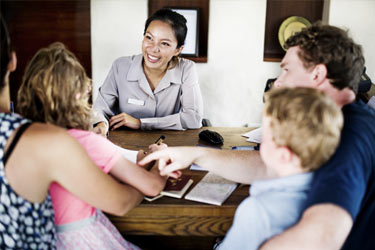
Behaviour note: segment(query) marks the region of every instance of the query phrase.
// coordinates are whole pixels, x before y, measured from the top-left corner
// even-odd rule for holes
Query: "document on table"
[[[151,202],[164,196],[166,196],[181,199],[186,192],[192,184],[193,183],[192,176],[190,175],[183,175],[176,179],[169,177],[167,181],[166,185],[163,191],[158,195],[154,197],[151,197],[145,196],[144,199],[150,202]]]
[[[230,181],[219,176],[209,172],[202,179],[185,197],[185,199],[195,201],[221,206],[224,202],[231,194],[236,188],[238,184],[234,182]]]
[[[194,163],[192,164],[191,164],[189,169],[195,171],[193,170],[198,171],[207,171],[207,170]]]
[[[259,128],[251,130],[251,131],[246,133],[241,136],[243,136],[248,138],[247,141],[257,143],[261,143],[262,135],[262,131],[260,126]]]

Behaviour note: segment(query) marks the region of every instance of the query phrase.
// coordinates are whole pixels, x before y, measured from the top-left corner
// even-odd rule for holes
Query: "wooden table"
[[[224,203],[222,206],[217,206],[180,199],[165,197],[159,199],[152,202],[144,201],[138,206],[122,217],[114,216],[109,215],[109,218],[122,234],[129,238],[129,235],[140,236],[207,236],[211,237],[224,236],[231,225],[236,208],[242,200],[248,196],[248,190],[249,186],[239,186]],[[158,130],[148,131],[121,130],[111,131],[109,137],[110,140],[119,146],[129,149],[136,150],[142,149],[147,150],[149,145],[153,143],[161,135],[166,135],[165,143],[169,146],[186,146],[207,145],[206,143],[200,140],[198,136],[199,132],[205,129],[209,129],[220,133],[224,139],[224,145],[218,148],[226,149],[230,149],[234,146],[248,146],[253,144],[246,142],[246,138],[241,135],[251,130],[251,128],[210,127],[197,130],[175,131],[162,131]],[[194,183],[187,192],[193,188],[207,172],[184,170],[185,173],[193,176]]]

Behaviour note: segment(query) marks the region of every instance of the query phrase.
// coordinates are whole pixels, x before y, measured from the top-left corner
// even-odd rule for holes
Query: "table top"
[[[120,232],[129,235],[141,235],[196,236],[223,236],[229,228],[232,222],[235,210],[242,200],[249,195],[249,185],[240,185],[222,205],[218,206],[168,197],[163,197],[152,202],[144,201],[138,206],[124,216],[115,216],[109,215],[110,219]],[[168,131],[154,130],[150,131],[128,130],[121,130],[111,131],[109,135],[109,140],[121,147],[133,150],[147,150],[149,145],[153,143],[162,135],[166,137],[164,141],[169,146],[208,146],[206,143],[200,140],[198,135],[200,131],[207,129],[220,133],[224,139],[224,144],[218,149],[230,149],[234,146],[249,146],[254,144],[250,143],[241,135],[251,130],[251,128],[213,127],[206,127],[201,129],[180,131]],[[191,171],[187,169],[182,173],[192,175],[194,183],[185,194],[189,192],[203,177],[208,172],[202,171]]]
[[[195,146],[199,145],[206,146],[212,146],[199,139],[198,134],[202,131],[207,129],[220,133],[224,139],[224,145],[216,147],[223,149],[230,149],[234,146],[245,146],[254,145],[251,143],[246,141],[246,138],[241,135],[252,130],[252,128],[244,127],[204,127],[199,129],[181,131],[161,130],[152,130],[148,131],[142,130],[120,130],[110,131],[109,136],[109,140],[121,147],[133,150],[141,150],[139,149],[147,150],[148,146],[154,143],[162,134],[166,137],[164,141],[168,146]]]

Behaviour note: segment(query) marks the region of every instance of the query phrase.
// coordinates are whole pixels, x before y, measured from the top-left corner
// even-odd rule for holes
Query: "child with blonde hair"
[[[313,176],[313,171],[317,169],[330,159],[338,145],[343,124],[343,116],[340,109],[333,100],[318,90],[310,88],[284,88],[272,90],[265,95],[266,100],[263,115],[262,125],[263,133],[260,153],[268,171],[274,172],[279,178],[257,181],[252,184],[250,190],[251,196],[245,199],[236,210],[235,216],[232,226],[221,244],[216,248],[221,250],[230,249],[258,249],[264,241],[273,236],[280,233],[296,223],[302,213]]]
[[[91,88],[91,81],[87,76],[84,69],[73,54],[60,43],[54,43],[48,47],[40,49],[32,59],[26,69],[22,84],[18,93],[18,109],[23,116],[32,120],[56,125],[67,129],[71,136],[75,137],[86,150],[93,161],[103,171],[111,175],[121,182],[133,187],[140,192],[128,192],[130,209],[139,203],[144,195],[155,196],[164,188],[166,177],[161,177],[155,167],[148,171],[123,157],[114,144],[105,138],[89,131],[91,107],[88,102]],[[55,182],[49,188],[55,213],[55,221],[57,232],[57,249],[139,249],[125,240],[102,212],[71,193],[69,189]],[[112,196],[109,192],[107,197],[97,197],[104,200]]]

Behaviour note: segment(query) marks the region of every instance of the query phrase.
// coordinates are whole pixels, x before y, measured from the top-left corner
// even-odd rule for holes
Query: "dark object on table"
[[[371,87],[372,83],[370,78],[369,77],[366,73],[366,67],[364,67],[364,70],[360,80],[358,89],[358,93],[364,93],[369,91]]]
[[[209,130],[205,130],[199,133],[199,138],[202,140],[214,145],[222,145],[224,141],[223,137],[218,133],[214,131]]]

